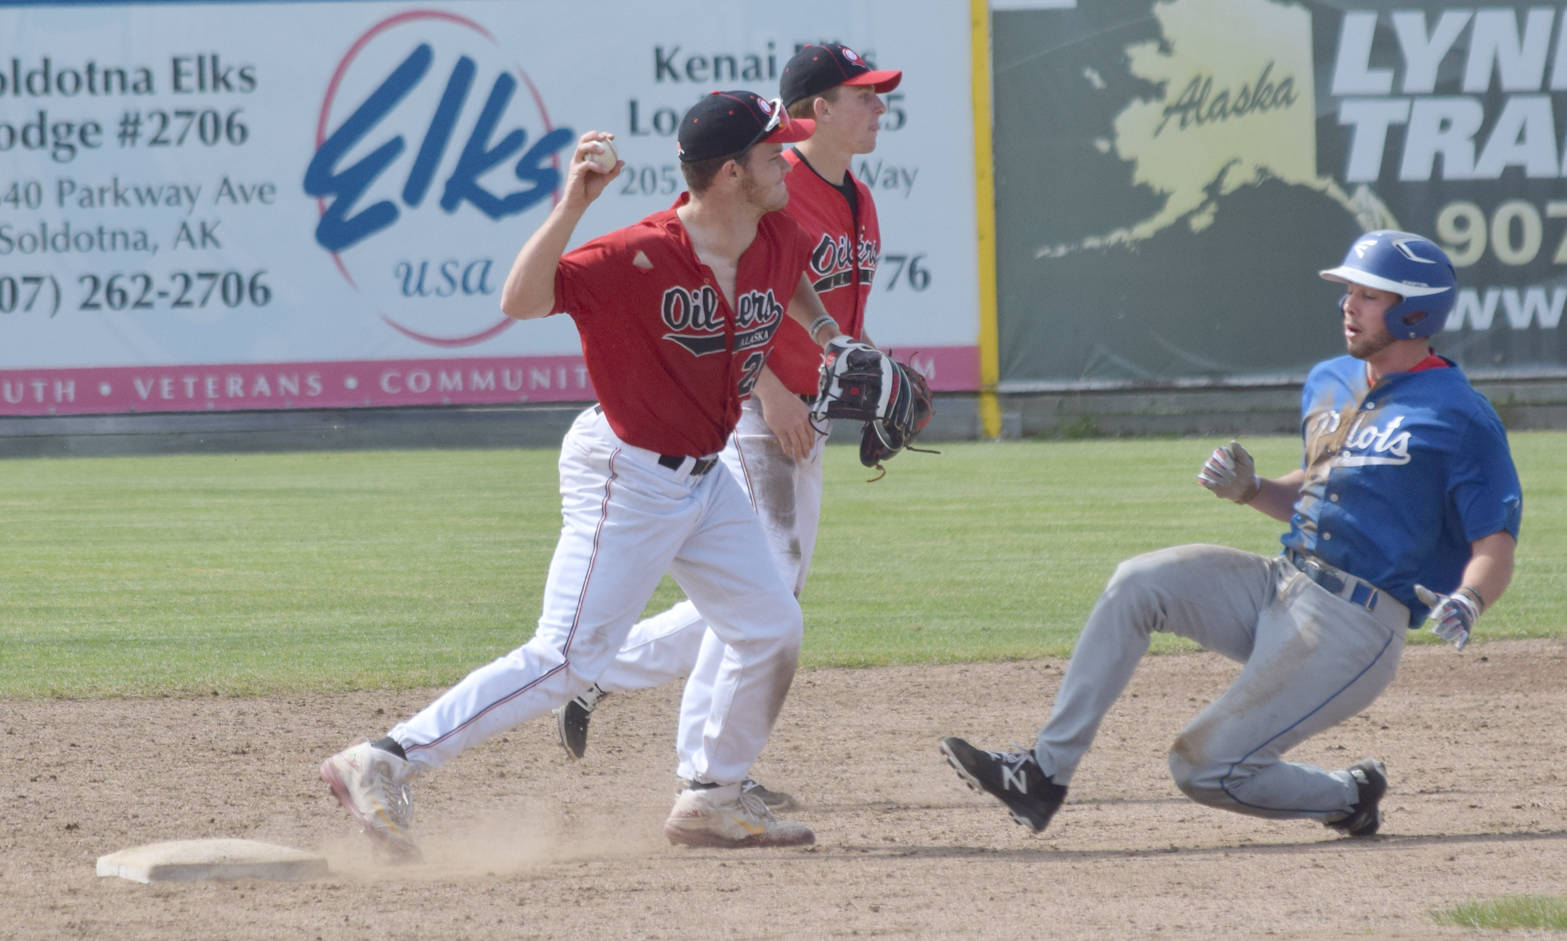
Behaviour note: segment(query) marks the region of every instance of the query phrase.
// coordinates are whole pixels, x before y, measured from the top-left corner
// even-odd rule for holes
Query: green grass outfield
[[[0,697],[242,694],[444,685],[530,637],[559,520],[554,450],[299,452],[291,454],[0,460]],[[821,537],[806,595],[805,667],[990,660],[1067,654],[1090,606],[1118,561],[1140,551],[1185,542],[1215,542],[1264,553],[1277,552],[1280,524],[1211,497],[1193,479],[1215,442],[1207,438],[941,444],[941,455],[905,453],[888,464],[888,477],[871,485],[851,446],[830,447]],[[1567,486],[1567,433],[1514,434],[1512,439],[1526,494],[1524,534],[1513,589],[1482,622],[1481,638],[1557,635],[1562,631],[1564,490]],[[1298,461],[1298,441],[1279,436],[1248,441],[1264,473],[1280,473]],[[679,597],[668,579],[649,607],[655,611]],[[1156,650],[1179,649],[1184,642],[1160,641]]]
[[[1432,912],[1433,920],[1440,924],[1466,928],[1497,931],[1567,932],[1567,897],[1509,896],[1490,900],[1463,903],[1446,910]]]

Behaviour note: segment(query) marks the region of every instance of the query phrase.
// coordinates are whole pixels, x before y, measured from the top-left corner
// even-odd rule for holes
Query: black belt
[[[694,464],[690,472],[690,476],[697,477],[707,474],[716,464],[718,459],[714,458],[693,458]],[[658,459],[657,463],[671,470],[678,470],[687,458],[683,455],[661,455]]]
[[[1382,591],[1375,586],[1326,563],[1314,556],[1291,547],[1285,551],[1285,558],[1296,568],[1311,580],[1330,592],[1358,606],[1374,611],[1382,595]]]
[[[703,476],[711,470],[717,462],[717,458],[696,458],[689,476],[698,477]],[[672,470],[678,470],[686,459],[684,455],[660,455],[657,461],[658,464]],[[602,414],[602,406],[596,403],[591,409],[597,413]]]

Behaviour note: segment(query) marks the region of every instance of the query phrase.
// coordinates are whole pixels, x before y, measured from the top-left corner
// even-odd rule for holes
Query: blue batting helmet
[[[1417,234],[1391,230],[1379,230],[1366,233],[1354,240],[1339,267],[1318,272],[1322,278],[1342,283],[1350,283],[1400,295],[1401,301],[1386,311],[1385,322],[1388,330],[1397,339],[1427,338],[1440,331],[1455,304],[1457,282],[1454,267],[1445,252],[1431,240]]]

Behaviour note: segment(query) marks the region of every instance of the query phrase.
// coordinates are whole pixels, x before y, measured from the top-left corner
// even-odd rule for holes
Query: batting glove
[[[1215,449],[1197,476],[1198,482],[1218,496],[1245,505],[1255,499],[1261,489],[1261,483],[1255,471],[1254,459],[1238,441],[1232,441],[1227,445]]]
[[[1480,614],[1479,604],[1462,589],[1450,595],[1440,595],[1421,585],[1416,585],[1414,591],[1420,602],[1431,608],[1427,618],[1432,624],[1432,633],[1453,645],[1455,649],[1462,650],[1469,640],[1474,625]]]

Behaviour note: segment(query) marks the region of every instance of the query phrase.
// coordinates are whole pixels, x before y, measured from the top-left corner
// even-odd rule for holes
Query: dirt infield
[[[0,703],[0,773],[6,825],[0,833],[0,905],[9,938],[52,938],[836,937],[840,936],[1424,938],[1467,934],[1435,923],[1429,913],[1463,901],[1513,894],[1560,894],[1567,874],[1567,794],[1560,758],[1567,743],[1567,643],[1534,641],[1409,649],[1397,682],[1369,712],[1303,746],[1293,757],[1336,768],[1370,754],[1386,760],[1391,781],[1382,836],[1349,841],[1313,822],[1268,822],[1203,808],[1184,799],[1169,780],[1163,753],[1181,725],[1224,686],[1237,668],[1213,654],[1149,657],[1109,718],[1051,829],[1036,837],[1010,821],[998,803],[966,790],[935,750],[940,736],[959,733],[991,748],[1032,738],[1060,678],[1061,661],[801,673],[757,777],[797,794],[820,843],[808,850],[694,851],[668,847],[659,831],[672,799],[674,687],[608,700],[597,715],[587,758],[568,764],[544,718],[473,750],[415,785],[425,864],[378,867],[315,775],[321,757],[425,704],[437,690],[313,697]],[[150,841],[237,836],[316,850],[328,856],[333,874],[319,881],[141,884],[94,875],[97,856]]]

